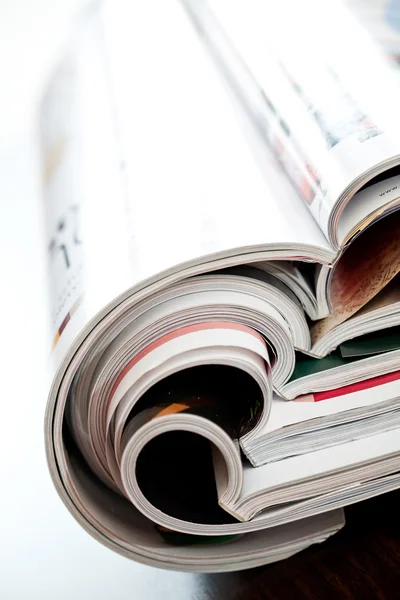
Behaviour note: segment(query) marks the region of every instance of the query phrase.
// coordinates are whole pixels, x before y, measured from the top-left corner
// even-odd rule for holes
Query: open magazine
[[[342,9],[317,17],[337,19],[361,53],[323,69],[324,46],[320,47],[318,71],[306,71],[297,52],[295,70],[289,50],[265,48],[260,27],[267,3],[189,2],[192,18],[228,79],[221,77],[180,4],[152,0],[141,6],[104,5],[101,25],[92,13],[50,82],[41,110],[40,131],[51,303],[53,379],[46,416],[46,449],[50,470],[60,496],[80,523],[104,544],[134,559],[161,567],[205,571],[245,568],[282,558],[337,531],[343,524],[341,507],[399,487],[400,423],[400,346],[396,340],[400,264],[396,120],[389,125],[400,91],[378,49]],[[352,80],[349,73],[367,58],[379,81],[387,81],[387,100],[364,103],[368,76]],[[324,77],[321,88],[334,99],[335,122],[328,96],[313,99],[316,73]],[[277,22],[270,31],[284,27]],[[326,46],[333,53],[333,39]]]

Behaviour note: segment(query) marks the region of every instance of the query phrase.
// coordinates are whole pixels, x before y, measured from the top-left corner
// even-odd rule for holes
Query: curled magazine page
[[[302,4],[288,0],[271,10],[268,4],[260,0],[231,3],[225,0],[199,0],[185,3],[220,64],[250,112],[254,114],[256,122],[301,197],[335,248],[340,246],[337,231],[343,209],[359,189],[376,175],[399,164],[396,106],[400,93],[398,80],[380,49],[348,10],[338,3],[322,4],[312,0]],[[336,32],[340,30],[340,44]]]
[[[366,391],[338,389],[358,382],[333,369],[309,367],[310,375],[323,377],[318,390],[297,373],[313,355],[317,328],[326,327],[327,320],[319,320],[330,300],[333,310],[327,319],[348,318],[377,298],[385,288],[397,276],[397,212],[382,233],[384,218],[368,227],[339,254],[285,176],[284,167],[265,144],[208,57],[181,2],[152,1],[128,4],[119,0],[87,13],[62,63],[48,85],[40,115],[46,225],[53,334],[51,342],[54,372],[45,419],[46,455],[55,487],[74,518],[94,537],[113,550],[145,564],[169,569],[220,571],[248,568],[281,559],[330,535],[343,526],[342,506],[399,487],[398,461],[400,449],[396,427],[400,425],[399,380],[393,377],[400,350],[385,353],[386,372],[374,354],[359,372],[375,364],[373,376],[392,376],[380,384],[381,402],[371,384]],[[306,115],[303,125],[314,120],[291,88],[290,110]],[[360,145],[359,135],[376,129],[358,122],[345,139]],[[315,122],[307,143],[310,149],[325,146]],[[276,71],[277,90],[289,86]],[[319,155],[340,148],[341,140]],[[339,159],[334,168],[343,173]],[[330,397],[320,397],[326,387]]]
[[[174,66],[161,70],[159,51],[147,41],[144,32],[131,37],[128,25],[111,6],[106,13],[107,24],[106,31],[117,120],[127,182],[127,198],[131,229],[132,259],[135,265],[135,276],[141,279],[177,264],[198,259],[214,253],[259,254],[265,250],[271,258],[276,250],[279,257],[298,256],[325,261],[333,258],[334,252],[288,184],[283,183],[279,167],[253,134],[243,115],[230,100],[231,95],[182,15],[184,28],[173,44],[169,43],[166,35],[157,30],[160,46],[165,45],[165,56]],[[148,46],[146,69],[158,74],[156,78],[143,75],[140,55],[143,45]],[[186,47],[190,60],[183,61],[181,46]],[[254,152],[258,163],[264,163],[261,170],[254,160]],[[130,69],[136,74],[132,77],[126,77]],[[131,51],[126,52],[127,38]],[[159,199],[155,216],[155,199]],[[175,153],[171,156],[171,144]]]
[[[346,246],[352,239],[376,220],[393,212],[398,210],[400,202],[400,175],[395,175],[369,186],[357,193],[344,209],[338,227],[338,239],[341,246]]]
[[[164,68],[160,66],[160,55],[142,31],[131,37],[121,7],[105,4],[103,14],[106,28],[88,19],[87,35],[77,35],[58,73],[50,84],[42,107],[41,128],[44,168],[47,173],[44,189],[46,204],[51,297],[54,314],[53,340],[57,340],[53,357],[58,366],[68,347],[85,324],[120,294],[151,276],[154,282],[161,279],[160,272],[190,269],[192,273],[263,258],[303,258],[327,263],[334,259],[335,253],[281,174],[273,159],[252,136],[248,124],[240,119],[222,84],[182,14],[178,18],[180,32],[174,44],[168,44],[168,34],[156,31],[160,41],[165,39]],[[258,169],[251,149],[243,141],[247,135],[265,168]],[[146,71],[142,72],[141,47],[149,47]],[[183,61],[181,46],[188,48],[192,62]],[[62,84],[62,69],[69,71],[67,85]],[[151,20],[150,14],[143,9],[139,18]],[[170,153],[171,139],[174,143],[174,155]],[[125,51],[129,39],[131,54]],[[148,70],[158,74],[149,78]]]
[[[331,307],[331,315],[313,324],[311,329],[312,341],[312,353],[319,355],[322,341],[325,336],[336,327],[354,315],[380,292],[400,271],[400,252],[398,244],[400,228],[400,212],[395,212],[374,223],[357,237],[345,250],[332,269],[328,283],[328,295]]]
[[[50,82],[42,104],[40,116],[40,138],[42,154],[43,190],[51,315],[52,337],[49,345],[52,349],[52,362],[54,370],[64,358],[68,348],[94,314],[130,285],[132,280],[132,269],[129,259],[128,232],[126,224],[126,209],[122,189],[115,132],[110,110],[110,94],[105,77],[103,32],[98,13],[93,8],[83,15],[60,66],[56,70]]]

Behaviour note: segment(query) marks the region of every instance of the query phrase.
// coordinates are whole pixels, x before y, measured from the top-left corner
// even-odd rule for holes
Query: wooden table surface
[[[400,522],[399,518],[400,490],[350,507],[346,511],[346,525],[343,530],[322,544],[313,546],[287,560],[270,565],[236,573],[205,575],[187,574],[191,584],[187,600],[297,600],[362,599],[393,600],[400,599]],[[157,582],[153,595],[149,596],[149,588],[141,589],[140,580],[132,599],[137,600],[173,600],[176,591],[176,574],[154,569],[154,575]]]

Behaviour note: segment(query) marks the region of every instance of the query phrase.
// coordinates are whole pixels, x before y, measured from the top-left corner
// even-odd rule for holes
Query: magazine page
[[[256,120],[295,187],[334,246],[338,247],[337,227],[342,210],[349,200],[369,179],[398,163],[398,155],[396,106],[400,97],[397,79],[377,45],[346,9],[338,3],[321,4],[313,0],[302,3],[286,0],[273,8],[260,0],[232,3],[225,0],[196,1],[185,5],[202,26],[202,33],[213,46],[222,66],[250,106],[250,111],[257,111]],[[251,101],[258,94],[258,102]]]
[[[133,37],[119,8],[107,3],[101,16],[105,25],[105,40],[100,25],[91,21],[88,33],[75,43],[50,85],[42,109],[41,131],[44,167],[44,189],[51,297],[53,310],[53,356],[56,366],[87,323],[120,294],[150,277],[158,281],[162,271],[179,270],[185,265],[197,271],[264,258],[301,258],[331,262],[335,253],[275,165],[260,146],[259,161],[265,163],[261,173],[245,140],[246,123],[238,121],[235,109],[179,5],[167,14],[176,34],[174,44],[168,44],[168,33],[152,26],[151,10],[138,9],[137,19],[144,24]],[[165,48],[160,63],[160,53],[144,33],[149,26]],[[149,51],[144,73],[140,56],[144,47]],[[182,57],[183,46],[191,60]]]
[[[133,473],[129,461],[129,421],[135,400],[155,384],[180,370],[213,365],[244,371],[261,390],[262,402],[254,402],[243,416],[246,432],[268,418],[273,380],[283,383],[294,367],[294,338],[303,346],[310,342],[302,306],[288,289],[286,304],[294,326],[274,305],[283,296],[284,283],[274,287],[262,271],[256,281],[244,277],[236,291],[233,273],[214,273],[241,264],[283,259],[331,262],[336,254],[304,206],[271,160],[262,173],[245,141],[245,122],[237,121],[235,109],[179,4],[167,5],[157,0],[121,10],[122,4],[108,4],[104,14],[106,75],[103,71],[103,38],[95,20],[91,24],[50,83],[41,116],[49,273],[53,318],[53,359],[57,368],[50,391],[45,426],[47,456],[51,474],[61,498],[82,525],[105,544],[138,560],[167,567],[210,569],[212,551],[193,552],[191,561],[178,552],[171,558],[174,532],[157,529],[158,519],[144,519],[143,508],[131,503],[127,492]],[[136,433],[147,448],[150,433],[164,433],[167,420],[172,429],[184,422],[192,439],[209,437],[228,459],[225,465],[241,479],[241,462],[237,437],[232,438],[208,418],[175,408],[142,425]],[[241,539],[226,539],[213,529],[211,542],[186,537],[178,547],[237,543],[238,567],[247,563],[240,555]],[[233,521],[233,517],[219,508],[211,460],[205,465],[219,519]],[[229,568],[227,556],[222,548],[215,568]],[[182,462],[194,460],[190,450],[182,454]],[[192,466],[185,471],[195,477],[200,472]],[[259,558],[265,561],[269,550],[265,545]],[[194,277],[212,271],[208,278]],[[149,55],[144,69],[142,55]],[[179,493],[180,487],[164,487]],[[155,8],[161,19],[154,20]],[[186,397],[180,404],[190,406]]]
[[[93,315],[132,282],[132,269],[129,259],[129,239],[126,224],[126,211],[119,170],[115,130],[110,114],[110,93],[106,86],[102,30],[99,12],[93,9],[84,14],[75,31],[67,51],[49,83],[40,111],[39,133],[42,164],[42,181],[48,266],[48,283],[50,298],[52,338],[49,343],[55,369],[64,357],[67,349]]]
[[[400,225],[400,213],[397,211],[375,222],[357,237],[345,250],[332,269],[328,282],[328,296],[331,308],[330,315],[312,325],[311,332],[313,345],[311,352],[318,356],[323,356],[333,348],[328,345],[324,346],[324,338],[332,332],[340,325],[355,315],[389,284],[395,279],[400,269],[400,255],[398,244]]]
[[[106,37],[109,41],[110,67],[119,136],[126,171],[129,209],[131,215],[133,252],[138,259],[135,272],[142,277],[179,263],[213,253],[232,250],[249,253],[257,249],[297,247],[310,244],[314,253],[332,256],[335,252],[326,242],[301,202],[286,181],[276,162],[253,135],[246,119],[231,100],[231,94],[191,29],[184,12],[180,16],[180,29],[172,44],[167,34],[155,29],[158,41],[157,48],[148,42],[143,32],[131,37],[128,26],[110,5],[106,18]],[[146,68],[158,76],[149,77],[144,73],[140,57],[143,47],[147,47]],[[163,199],[157,205],[157,219],[154,214],[155,198]],[[158,47],[163,49],[162,68]],[[149,17],[146,12],[140,16],[146,22]],[[184,47],[187,55],[185,61],[181,53]],[[261,171],[255,162],[265,164]],[[128,39],[130,52],[125,51]]]

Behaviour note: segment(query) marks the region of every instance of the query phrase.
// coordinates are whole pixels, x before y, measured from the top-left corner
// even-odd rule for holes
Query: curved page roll
[[[154,1],[160,16],[155,24],[151,8],[143,8],[139,19],[122,19],[115,8],[107,13],[107,59],[112,63],[112,87],[103,74],[101,55],[103,41],[96,27],[79,39],[53,78],[42,108],[41,140],[44,157],[44,195],[49,257],[55,374],[46,415],[46,449],[53,480],[66,505],[85,528],[109,547],[137,560],[162,567],[206,571],[245,568],[285,557],[313,542],[321,541],[343,525],[342,513],[333,509],[351,500],[348,481],[343,485],[331,472],[325,473],[318,497],[308,483],[286,496],[285,486],[298,475],[289,469],[284,470],[277,492],[272,474],[263,471],[260,493],[271,481],[275,491],[265,503],[248,476],[251,462],[257,464],[257,450],[275,406],[273,392],[289,379],[295,364],[295,349],[309,351],[311,341],[303,307],[286,285],[253,265],[271,259],[333,260],[334,253],[305,208],[271,161],[265,182],[242,139],[242,126],[178,6]],[[156,485],[164,476],[175,477],[175,496],[200,489],[204,501],[193,493],[191,506],[168,508],[168,486]],[[116,142],[112,106],[117,105],[121,128]],[[134,44],[127,56],[118,45],[118,36]],[[378,472],[382,480],[394,470],[390,461]],[[370,474],[366,473],[359,493],[368,494]],[[172,544],[171,530],[184,534],[179,543]],[[149,58],[145,68],[140,57],[145,49]],[[250,504],[246,504],[247,484],[251,486]],[[160,469],[155,480],[151,481],[152,467]],[[134,81],[125,77],[130,67],[135,74]],[[157,49],[148,35],[151,30],[157,39]],[[175,31],[172,44],[168,25]],[[181,453],[170,459],[175,447]],[[348,460],[357,467],[357,456]],[[257,531],[268,527],[268,536]],[[156,387],[173,383],[172,389]],[[265,508],[267,514],[252,518]]]

